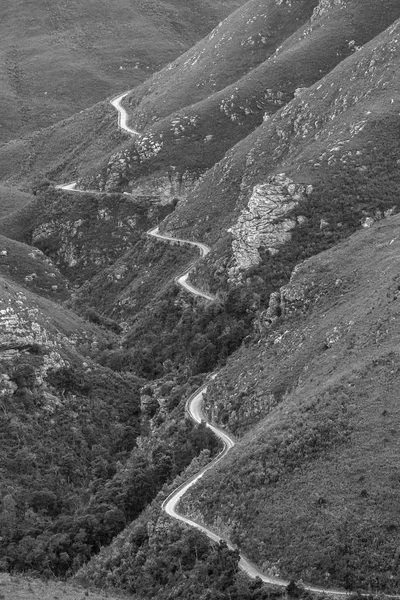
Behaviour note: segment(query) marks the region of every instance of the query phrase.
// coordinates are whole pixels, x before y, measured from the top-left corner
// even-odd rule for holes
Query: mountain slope
[[[302,0],[295,3],[276,3],[271,0],[267,4],[251,1],[237,11],[203,42],[160,73],[131,95],[133,117],[140,127],[146,126],[143,136],[133,145],[130,138],[115,131],[115,111],[103,102],[55,126],[0,147],[0,178],[10,183],[31,183],[35,177],[45,176],[57,181],[85,176],[85,186],[110,190],[133,187],[140,193],[176,194],[176,185],[171,186],[169,179],[192,180],[220,159],[229,148],[262,123],[264,115],[272,115],[292,98],[298,89],[317,81],[344,58],[355,51],[399,16],[398,2],[385,0],[384,10],[375,3],[352,0],[331,3]],[[209,87],[206,81],[207,64],[212,64],[216,74]],[[186,197],[192,186],[178,193],[178,197]],[[196,86],[204,80],[206,86]]]
[[[397,2],[388,0],[383,8],[374,2],[362,2],[358,0],[319,4],[308,2],[277,6],[272,2],[266,5],[280,11],[276,16],[271,8],[271,16],[258,2],[251,2],[228,18],[225,28],[221,27],[203,43],[188,52],[172,71],[171,79],[166,73],[158,85],[157,78],[152,83],[149,105],[146,96],[133,113],[139,115],[137,122],[140,129],[149,122],[141,138],[125,145],[123,150],[113,154],[102,169],[101,178],[89,178],[87,185],[110,189],[121,186],[125,189],[141,187],[141,176],[190,171],[198,175],[211,167],[236,143],[292,99],[300,88],[308,87],[318,81],[344,59],[373,38],[400,16],[400,8]],[[233,61],[240,48],[243,57],[253,57],[252,39],[264,39],[265,21],[269,16],[282,37],[275,37],[264,47],[261,43],[262,55],[256,55],[243,74],[239,72],[230,85],[218,91],[218,80],[215,86],[217,90],[202,98],[203,90],[197,91],[197,86],[202,80],[202,63],[197,67],[198,62],[204,54],[204,63],[213,64],[218,61],[219,46],[227,42],[227,50]],[[159,118],[157,112],[160,105],[161,117],[168,109],[168,97],[174,111],[152,124],[148,116],[153,109],[151,120]],[[194,94],[200,99],[196,103],[188,104]],[[227,36],[233,27],[238,35]],[[224,40],[234,39],[235,45]],[[195,76],[199,68],[199,79]]]
[[[124,102],[132,120],[138,128],[142,129],[153,122],[191,105],[232,84],[275,53],[278,46],[301,26],[310,16],[317,0],[302,0],[295,3],[258,2],[253,0],[247,3],[227,18],[205,38],[173,62],[130,92]]]
[[[396,216],[352,237],[335,248],[308,260],[297,268],[290,282],[280,292],[281,317],[272,328],[260,317],[263,332],[257,345],[241,349],[211,386],[206,404],[217,420],[242,436],[225,461],[203,478],[182,502],[184,511],[224,532],[260,565],[277,571],[283,576],[331,586],[342,585],[348,588],[375,589],[395,593],[398,589],[398,488],[397,463],[400,450],[397,433],[400,415],[397,399],[398,378],[398,284],[397,261],[400,219]]]
[[[352,176],[360,181],[352,184],[354,206],[364,197],[368,201],[368,181],[373,182],[376,177],[387,190],[382,196],[389,202],[395,201],[398,149],[398,117],[400,98],[399,80],[397,75],[400,61],[399,39],[400,21],[396,21],[392,26],[339,65],[321,81],[303,92],[225,155],[223,160],[203,176],[188,202],[182,203],[168,220],[168,229],[179,231],[189,228],[192,235],[211,241],[221,237],[220,228],[227,229],[233,225],[232,238],[239,235],[235,230],[239,215],[244,215],[262,185],[267,187],[260,193],[259,205],[266,203],[268,190],[273,194],[272,178],[283,171],[293,184],[315,185],[316,194],[324,188],[327,193],[330,187],[340,189],[340,178],[343,186],[348,186]],[[293,190],[290,197],[294,205],[298,204],[300,197]],[[263,247],[262,233],[254,244]]]

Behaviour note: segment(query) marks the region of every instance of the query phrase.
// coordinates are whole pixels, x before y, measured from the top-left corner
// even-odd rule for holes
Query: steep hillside
[[[37,248],[20,243],[0,235],[0,275],[9,279],[44,297],[59,301],[66,300],[69,296],[68,284],[66,280],[48,257],[47,257]]]
[[[394,593],[398,590],[398,510],[399,482],[397,465],[400,448],[397,434],[400,416],[397,394],[399,379],[398,275],[397,262],[400,220],[398,215],[353,236],[335,248],[306,261],[296,269],[289,284],[283,287],[267,314],[259,315],[259,342],[239,351],[210,388],[207,405],[214,416],[242,438],[225,461],[202,480],[183,502],[183,510],[226,534],[266,570],[272,569],[283,576],[331,586],[342,585],[348,588],[379,589]]]
[[[2,7],[2,16],[0,27],[0,138],[3,142],[57,122],[119,90],[129,89],[175,58],[207,33],[230,12],[242,4],[241,0],[195,1],[166,0],[162,2],[117,0],[111,4],[105,0],[99,0],[95,3],[85,0],[70,2],[38,0],[33,3],[5,0]]]
[[[150,96],[145,94],[133,112],[133,122],[143,133],[143,137],[124,146],[123,150],[113,154],[101,170],[101,178],[88,178],[86,185],[109,189],[125,188],[145,189],[148,175],[166,175],[170,173],[192,173],[197,176],[213,166],[237,142],[242,139],[294,98],[302,89],[312,86],[344,59],[352,54],[387,27],[400,15],[398,1],[388,0],[384,7],[372,1],[350,0],[343,2],[317,2],[276,3],[272,1],[268,3],[250,2],[233,14],[224,24],[172,66],[170,77],[168,67],[149,84]],[[215,63],[219,63],[220,46],[222,48],[221,71],[224,66],[224,51],[239,71],[233,74],[226,68],[220,83],[216,75],[215,89],[203,91],[201,84],[204,78],[203,65],[208,64],[212,72]],[[269,27],[277,32],[271,38],[267,35]],[[239,51],[243,61],[235,59]],[[131,100],[135,104],[135,92]],[[255,40],[258,51],[254,51]]]
[[[46,176],[55,181],[81,178],[83,186],[110,190],[135,188],[138,193],[186,197],[199,175],[222,158],[225,152],[288,102],[302,89],[316,82],[347,56],[355,53],[363,45],[399,17],[399,8],[396,0],[385,0],[384,7],[372,1],[349,0],[329,3],[310,0],[259,3],[252,0],[225,21],[207,38],[132,93],[127,105],[133,120],[144,134],[136,142],[116,130],[114,108],[102,103],[55,126],[0,146],[0,179],[6,182],[31,187],[33,179]],[[178,190],[183,179],[187,189]],[[208,82],[210,64],[213,77]]]
[[[261,2],[252,0],[246,4],[219,24],[211,33],[192,48],[166,67],[135,88],[126,98],[124,103],[131,117],[131,121],[140,129],[183,108],[196,103],[235,82],[275,53],[276,49],[308,19],[317,4],[317,0],[303,0],[292,3]]]
[[[116,128],[115,111],[108,102],[102,102],[52,126],[35,132],[17,140],[13,140],[0,146],[0,180],[14,186],[28,182],[28,189],[33,189],[47,178],[52,179],[58,183],[63,180],[71,180],[76,178],[77,171],[83,163],[89,163],[100,160],[104,153],[128,138]]]
[[[4,218],[4,216],[16,211],[30,203],[34,199],[31,195],[20,191],[14,188],[4,187],[6,186],[0,186],[0,219]]]
[[[398,165],[399,153],[398,118],[400,99],[398,71],[400,64],[400,22],[396,21],[391,27],[342,63],[318,83],[303,92],[229,152],[226,157],[203,177],[188,201],[179,205],[165,225],[171,230],[188,233],[211,242],[225,238],[224,247],[229,256],[234,256],[229,265],[234,271],[260,263],[260,251],[272,248],[275,253],[291,236],[291,232],[315,220],[315,211],[326,223],[321,234],[335,236],[346,221],[367,217],[374,218],[376,209],[388,209],[396,204],[398,185]],[[277,218],[281,224],[279,231],[275,226]],[[340,201],[342,196],[348,197],[347,203]]]
[[[65,571],[73,563],[90,554],[97,543],[95,531],[66,561],[60,554],[71,532],[77,507],[87,504],[87,485],[112,474],[115,470],[115,464],[129,453],[140,430],[138,395],[138,380],[128,375],[119,375],[95,363],[92,358],[99,348],[112,342],[112,337],[66,308],[27,289],[36,287],[36,291],[44,292],[39,284],[44,278],[39,269],[47,265],[38,250],[32,249],[32,258],[25,256],[25,246],[10,243],[8,259],[12,265],[17,251],[22,277],[24,267],[30,260],[38,275],[33,284],[24,282],[23,287],[4,277],[0,277],[1,307],[0,375],[1,437],[0,466],[1,475],[0,496],[1,569],[35,569],[47,575]],[[54,535],[59,531],[65,532],[56,542]],[[100,455],[104,458],[100,469],[98,462]]]

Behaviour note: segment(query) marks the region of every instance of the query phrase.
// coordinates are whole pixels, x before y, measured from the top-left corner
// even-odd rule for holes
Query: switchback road
[[[229,540],[223,538],[209,528],[186,517],[178,512],[177,507],[184,494],[203,477],[203,475],[221,461],[234,446],[235,442],[228,434],[208,421],[202,407],[204,395],[211,380],[216,377],[218,373],[214,373],[195,393],[190,396],[186,403],[186,410],[189,416],[197,423],[204,422],[209,429],[222,441],[223,449],[207,466],[171,493],[161,505],[166,514],[199,530],[206,534],[209,539],[218,542],[224,540],[230,549],[235,549]],[[260,578],[263,582],[283,587],[287,586],[289,582],[283,579],[266,575],[262,572],[248,559],[240,553],[239,567],[252,578]],[[210,250],[205,244],[177,238],[161,234],[158,226],[146,232],[151,236],[167,242],[193,245],[200,250],[201,257],[206,256]],[[118,112],[118,126],[131,135],[140,135],[127,125],[128,115],[120,103],[129,91],[115,98],[111,102]],[[199,290],[186,281],[193,266],[193,263],[190,268],[174,280],[190,293],[211,301],[215,298]],[[325,588],[311,585],[304,585],[305,590],[336,597],[352,595],[344,590]],[[76,189],[76,182],[57,186],[58,188],[78,192],[83,190]],[[381,594],[382,597],[390,599],[399,599],[400,595],[387,595]],[[370,593],[362,593],[361,596],[368,597]]]
[[[165,235],[159,232],[159,228],[158,226],[146,232],[148,235],[164,241],[176,244],[175,243],[195,246],[196,248],[200,250],[200,256],[203,257],[207,255],[210,251],[209,247],[202,243],[186,240]],[[194,287],[188,280],[189,273],[193,269],[194,265],[193,263],[185,272],[175,277],[175,282],[190,293],[196,296],[205,298],[207,300],[212,301],[216,298]]]

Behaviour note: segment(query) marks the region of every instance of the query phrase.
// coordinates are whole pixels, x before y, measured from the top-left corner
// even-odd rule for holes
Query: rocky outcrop
[[[0,401],[14,402],[14,394],[22,394],[27,397],[36,398],[35,402],[47,411],[51,412],[64,400],[50,382],[50,375],[62,369],[75,369],[76,365],[87,366],[84,360],[85,352],[96,351],[99,338],[92,325],[87,324],[65,308],[24,290],[12,283],[0,278]]]
[[[346,4],[345,0],[320,0],[317,6],[314,10],[310,21],[313,22],[315,21],[324,14],[332,10],[332,8],[339,6],[343,6]]]
[[[298,222],[302,222],[304,218],[295,218],[287,215],[301,200],[312,191],[312,186],[307,186],[296,184],[283,173],[270,177],[266,183],[257,185],[253,188],[253,192],[246,207],[241,213],[237,222],[229,231],[232,235],[232,250],[235,263],[229,274],[231,281],[240,279],[240,270],[245,270],[260,262],[260,248],[265,248],[272,254],[276,254],[281,246],[290,240],[292,230]]]
[[[46,320],[40,308],[34,303],[30,297],[22,291],[12,292],[6,291],[0,299],[0,354],[2,360],[12,357],[21,351],[36,352],[39,347],[47,351],[56,351],[66,344],[73,346],[82,343],[86,345],[93,336],[81,329],[79,333],[75,332],[68,335],[64,335],[58,332],[52,331],[52,325],[46,326]],[[65,315],[66,323],[70,315]],[[10,291],[10,285],[5,289]]]
[[[111,155],[103,172],[97,176],[94,182],[95,186],[101,191],[110,192],[129,188],[128,172],[134,172],[137,165],[140,165],[143,160],[147,160],[154,157],[161,151],[163,144],[161,139],[156,140],[151,132],[145,136],[141,136],[136,139],[133,149],[125,149]],[[83,187],[93,188],[93,181],[86,182],[83,180],[78,183]]]
[[[268,118],[275,109],[271,110],[271,106],[280,108],[289,102],[293,98],[293,94],[267,88],[261,96],[254,102],[253,98],[240,97],[237,87],[227,97],[222,99],[219,108],[220,111],[233,122],[243,122],[243,118],[251,114],[254,114],[263,109],[269,107],[263,118]]]
[[[320,22],[321,18],[327,14],[331,13],[337,8],[346,8],[346,0],[320,0],[318,4],[314,9],[311,17],[309,22],[305,28],[303,33],[303,37],[310,35],[316,28],[320,26]]]
[[[259,317],[255,322],[255,329],[262,333],[267,329],[281,317],[288,317],[299,312],[305,312],[311,303],[315,301],[323,292],[319,286],[316,293],[316,283],[313,276],[313,270],[307,267],[312,259],[308,259],[295,267],[287,284],[281,287],[279,291],[271,294],[270,298],[269,305],[266,311],[262,311]],[[335,283],[339,285],[341,281]]]
[[[107,168],[93,179],[78,179],[78,186],[83,189],[98,189],[104,192],[118,192],[122,190],[135,196],[151,196],[161,205],[171,204],[176,201],[185,199],[192,190],[198,179],[199,173],[187,171],[179,173],[175,166],[171,165],[167,169],[148,176],[142,174],[139,178],[135,178],[136,169],[144,160],[156,155],[161,147],[151,155],[150,151],[142,155],[126,150],[110,157]]]
[[[136,181],[130,181],[129,188],[131,193],[143,196],[152,196],[156,198],[158,203],[162,205],[167,205],[179,201],[185,200],[193,189],[198,179],[197,175],[188,171],[182,173],[178,173],[175,167],[171,167],[171,169],[167,172],[146,177],[141,177]]]
[[[61,348],[69,343],[75,344],[77,338],[70,340],[59,334],[51,333],[41,321],[40,310],[34,306],[23,292],[17,292],[14,299],[6,294],[0,301],[0,373],[0,398],[8,395],[12,395],[27,377],[27,370],[31,381],[31,386],[41,393],[44,403],[48,403],[51,393],[47,399],[47,389],[46,376],[49,371],[58,370],[67,364],[60,354]]]

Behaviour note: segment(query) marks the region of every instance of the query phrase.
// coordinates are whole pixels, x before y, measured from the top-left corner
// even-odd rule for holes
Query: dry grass
[[[0,600],[107,600],[121,600],[129,597],[122,594],[110,593],[97,590],[86,589],[66,582],[45,581],[26,576],[14,576],[4,573],[0,575]]]
[[[4,186],[0,186],[0,219],[9,214],[13,212],[21,209],[29,204],[33,200],[33,196],[30,195],[13,188],[9,188]]]

